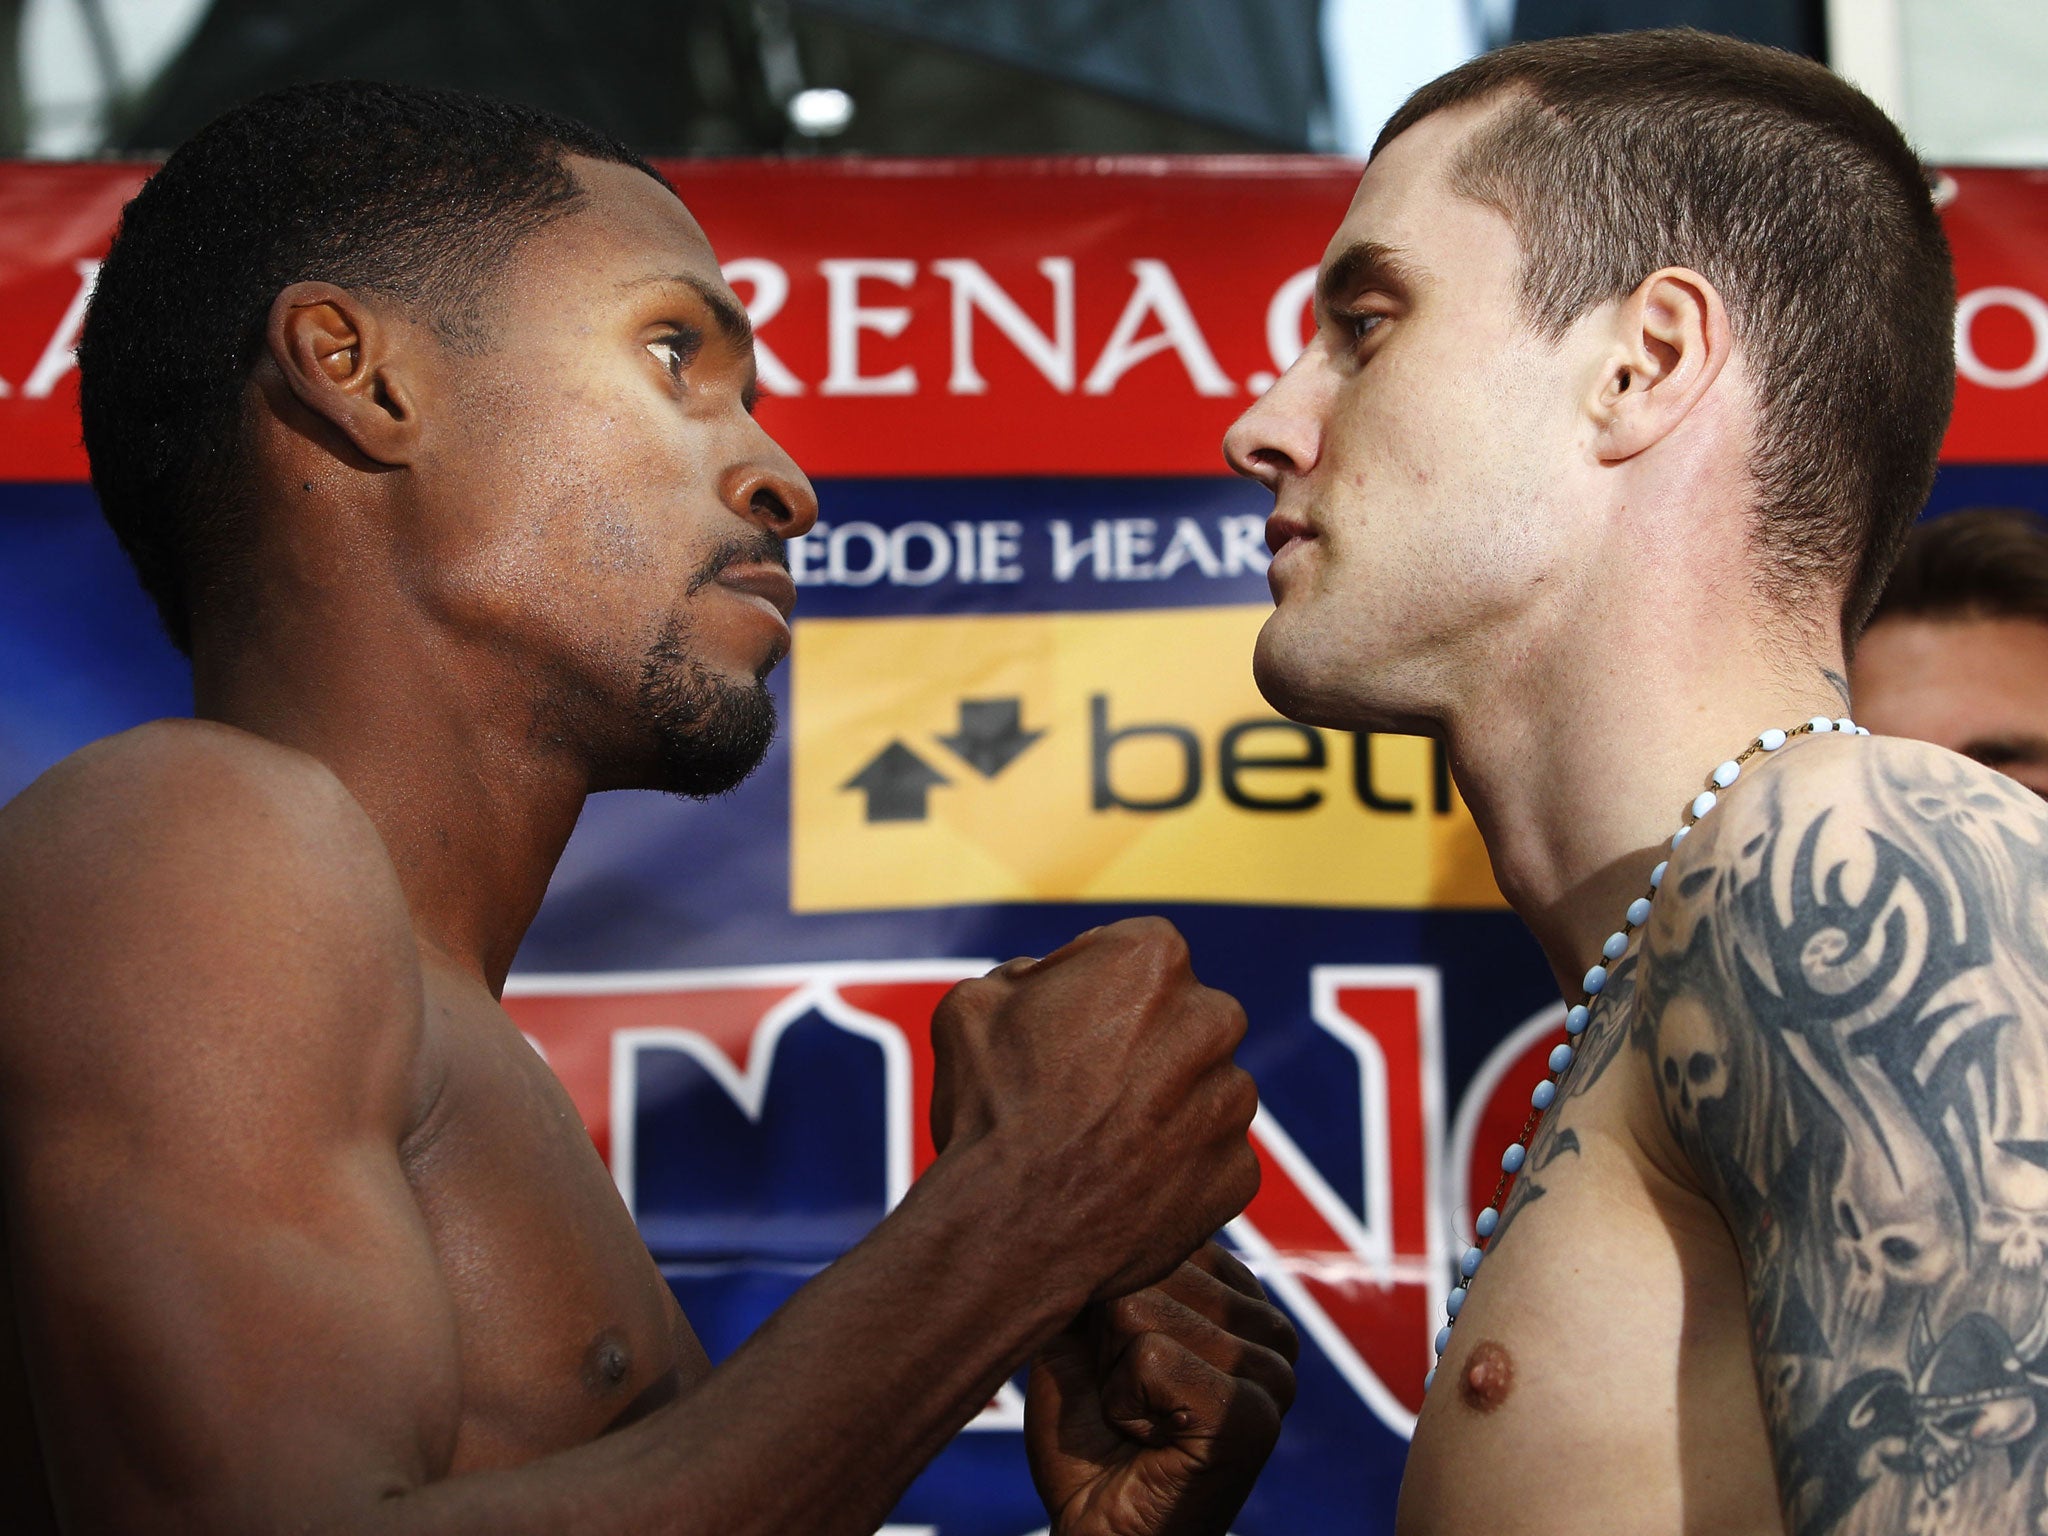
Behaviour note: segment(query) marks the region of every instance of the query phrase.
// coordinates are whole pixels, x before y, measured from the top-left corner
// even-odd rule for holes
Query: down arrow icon
[[[951,783],[898,739],[892,741],[841,788],[866,793],[865,821],[869,822],[894,821],[921,821],[927,818],[927,796],[931,788]]]
[[[1046,733],[1024,730],[1021,725],[1021,699],[1013,698],[990,700],[962,700],[959,705],[959,726],[956,734],[937,738],[984,777],[992,779]]]

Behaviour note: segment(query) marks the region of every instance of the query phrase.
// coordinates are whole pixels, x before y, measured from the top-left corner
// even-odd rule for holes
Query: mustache
[[[694,594],[713,581],[726,569],[741,564],[775,564],[787,571],[789,563],[784,539],[764,530],[748,535],[739,535],[725,541],[713,550],[687,584],[687,594]]]

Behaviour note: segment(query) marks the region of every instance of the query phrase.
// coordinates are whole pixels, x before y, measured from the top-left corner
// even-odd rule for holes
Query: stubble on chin
[[[690,652],[690,628],[680,620],[672,620],[643,656],[636,701],[642,726],[656,748],[660,791],[690,798],[705,799],[731,792],[759,766],[773,740],[777,725],[777,706],[763,679],[772,659],[752,683],[738,683],[714,673]]]

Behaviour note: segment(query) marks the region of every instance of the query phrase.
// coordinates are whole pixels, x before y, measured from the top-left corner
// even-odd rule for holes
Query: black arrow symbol
[[[962,700],[959,705],[959,727],[956,734],[937,738],[986,778],[993,778],[1046,733],[1042,731],[1025,731],[1021,726],[1021,699],[1010,698],[991,700]]]
[[[843,786],[842,790],[861,790],[867,795],[864,819],[869,822],[892,821],[921,821],[927,817],[927,796],[931,788],[951,783],[899,740],[893,740]]]

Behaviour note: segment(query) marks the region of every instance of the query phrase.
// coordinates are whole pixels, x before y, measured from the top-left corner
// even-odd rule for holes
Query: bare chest
[[[1405,1534],[1482,1529],[1499,1533],[1776,1533],[1782,1525],[1750,1348],[1744,1282],[1734,1243],[1715,1208],[1685,1178],[1662,1118],[1662,1093],[1686,1093],[1683,1062],[1678,1085],[1663,1085],[1663,1065],[1626,1042],[1625,1017],[1608,1016],[1585,1037],[1572,1091],[1548,1115],[1464,1307],[1420,1419],[1403,1486],[1399,1529]],[[1502,1490],[1541,1485],[1570,1491],[1555,1501],[1503,1499]]]
[[[430,1231],[458,1321],[463,1402],[452,1473],[513,1465],[590,1439],[667,1401],[709,1369],[702,1351],[653,1262],[561,1084],[492,999],[468,979],[428,965],[422,1054],[422,1120],[401,1150],[408,1179]]]

